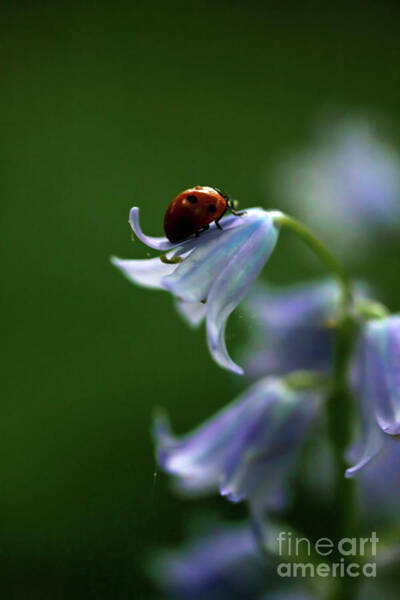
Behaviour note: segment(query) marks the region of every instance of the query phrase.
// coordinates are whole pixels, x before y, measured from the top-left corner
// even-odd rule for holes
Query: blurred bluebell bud
[[[242,305],[248,317],[246,321],[246,330],[249,334],[248,339],[242,348],[242,359],[246,374],[251,377],[257,377],[273,374],[281,375],[296,371],[308,370],[322,372],[329,372],[332,365],[335,324],[340,308],[341,291],[336,281],[327,277],[321,280],[282,287],[258,283],[252,290]],[[363,298],[368,290],[364,283],[356,283],[354,295],[356,300]]]
[[[309,147],[296,152],[278,165],[273,182],[275,196],[285,203],[286,210],[305,221],[340,253],[350,260],[366,249],[371,242],[371,233],[386,232],[400,225],[400,157],[390,142],[379,137],[373,124],[364,118],[343,118],[326,121],[317,131],[314,141]]]
[[[276,575],[276,565],[268,562],[259,553],[250,527],[246,525],[219,524],[208,527],[207,531],[188,540],[179,549],[158,551],[152,558],[149,570],[152,577],[169,598],[179,600],[310,600],[312,596],[301,585],[284,581]]]

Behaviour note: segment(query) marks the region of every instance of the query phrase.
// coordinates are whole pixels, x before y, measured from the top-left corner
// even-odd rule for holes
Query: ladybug
[[[233,200],[226,194],[217,188],[206,186],[195,186],[195,187],[187,189],[180,193],[170,204],[166,212],[164,219],[164,229],[167,237],[170,242],[175,243],[179,242],[194,234],[198,235],[199,233],[208,229],[211,222],[215,222],[217,228],[222,229],[219,222],[222,217],[228,210],[237,215],[243,214],[235,211]]]

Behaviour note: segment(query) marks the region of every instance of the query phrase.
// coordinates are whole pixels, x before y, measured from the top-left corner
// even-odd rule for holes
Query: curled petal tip
[[[176,246],[170,242],[166,237],[157,237],[147,236],[142,230],[140,225],[139,216],[139,207],[133,207],[130,211],[129,222],[134,233],[139,240],[149,247],[153,248],[160,251],[166,251],[171,249]]]
[[[368,436],[364,443],[364,446],[362,454],[357,462],[346,470],[345,475],[346,478],[353,478],[358,472],[375,459],[375,458],[381,451],[388,439],[375,423],[374,426],[370,423]]]
[[[355,477],[358,473],[364,467],[369,464],[373,457],[369,457],[368,459],[364,459],[360,461],[356,464],[346,469],[345,473],[344,475],[346,479],[351,479]]]
[[[213,332],[213,328],[208,325],[207,329],[209,349],[212,356],[218,365],[238,375],[244,375],[244,370],[230,358],[226,346],[224,335],[224,330],[220,330],[219,332]]]
[[[233,371],[237,374],[240,375],[244,375],[244,370],[239,366],[234,363],[235,370]]]
[[[229,364],[225,364],[219,363],[223,368],[227,369],[236,374],[242,376],[244,375],[244,369],[232,361],[230,361]]]
[[[350,479],[353,478],[357,470],[353,467],[346,469],[345,473],[345,477],[346,479]]]
[[[400,423],[396,423],[398,424],[389,425],[384,427],[382,427],[383,431],[387,434],[396,436],[400,435]]]

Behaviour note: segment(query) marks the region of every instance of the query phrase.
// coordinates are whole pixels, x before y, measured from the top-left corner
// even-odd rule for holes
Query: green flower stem
[[[347,467],[345,455],[351,441],[353,417],[352,412],[352,401],[348,383],[349,379],[349,366],[357,330],[357,324],[354,315],[351,280],[345,270],[331,253],[316,236],[298,221],[283,213],[276,211],[273,217],[275,223],[290,229],[304,241],[337,279],[341,289],[341,313],[335,327],[335,337],[334,360],[331,380],[327,403],[328,434],[332,450],[334,470],[334,490],[331,507],[332,519],[335,523],[337,541],[345,537],[353,537],[357,529],[354,481],[345,478],[344,474]],[[356,596],[357,578],[345,578],[337,581],[329,595],[329,600],[351,600]]]
[[[311,371],[295,371],[290,373],[283,378],[287,385],[296,391],[319,388],[327,387],[330,382],[330,378],[326,375],[319,372]]]
[[[337,326],[331,387],[327,402],[328,432],[333,455],[334,492],[331,507],[332,518],[335,523],[335,529],[337,541],[344,538],[357,536],[357,518],[355,488],[355,479],[345,479],[344,474],[348,465],[345,456],[352,439],[353,405],[348,383],[349,379],[349,365],[357,330],[357,323],[351,315],[347,313]],[[355,596],[359,578],[346,578],[339,580],[329,600],[352,600]]]
[[[369,300],[358,300],[355,302],[355,306],[356,314],[358,315],[363,319],[367,320],[374,319],[380,319],[388,317],[391,314],[388,308],[382,304],[378,302]]]
[[[343,307],[348,307],[352,301],[351,284],[351,280],[346,272],[334,256],[316,236],[300,222],[286,214],[279,211],[274,211],[273,218],[274,223],[290,229],[308,245],[311,249],[325,265],[332,274],[337,278],[342,291],[342,303]]]

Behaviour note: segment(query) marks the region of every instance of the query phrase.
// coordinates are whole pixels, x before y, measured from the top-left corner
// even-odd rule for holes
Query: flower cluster
[[[287,502],[290,477],[298,460],[301,447],[316,423],[324,432],[324,421],[320,417],[326,404],[332,445],[336,462],[343,471],[341,485],[351,485],[347,480],[358,474],[364,489],[368,488],[374,461],[382,460],[389,471],[400,456],[400,315],[390,315],[383,306],[369,300],[366,284],[350,284],[336,260],[302,225],[279,212],[253,208],[240,215],[223,216],[219,224],[174,244],[166,238],[147,237],[140,228],[138,207],[130,212],[130,223],[136,236],[149,247],[165,253],[158,257],[142,260],[112,258],[112,262],[129,280],[144,287],[169,291],[173,295],[176,307],[190,325],[197,326],[205,320],[208,346],[213,359],[222,367],[236,374],[245,374],[254,381],[241,395],[193,431],[179,437],[172,433],[167,416],[158,413],[153,430],[158,464],[171,476],[179,493],[187,495],[219,494],[232,502],[247,502],[251,525],[240,529],[223,529],[189,546],[184,553],[160,555],[157,560],[157,574],[169,592],[184,598],[236,598],[254,587],[253,598],[260,598],[259,585],[265,574],[259,568],[260,551],[269,551],[271,515],[280,513]],[[276,246],[280,228],[283,224],[291,227],[320,255],[336,277],[282,289],[254,282]],[[226,347],[225,330],[229,316],[242,300],[245,315],[252,324],[253,333],[244,345],[241,356],[244,369],[231,358]],[[336,443],[337,408],[331,406],[338,403],[344,420],[349,419],[350,389],[358,407],[361,441],[343,437]],[[342,469],[345,454],[352,457],[351,466]]]

